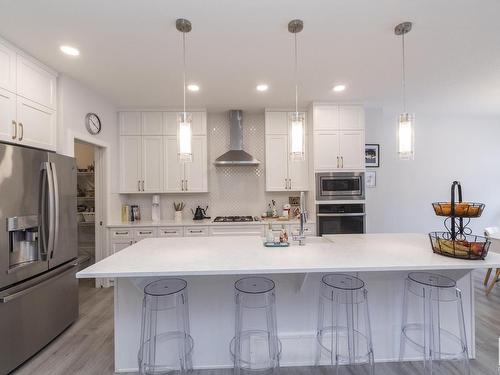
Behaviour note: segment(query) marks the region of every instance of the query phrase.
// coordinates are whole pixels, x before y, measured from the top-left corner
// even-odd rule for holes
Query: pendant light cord
[[[403,33],[402,36],[402,90],[403,110],[405,114],[407,112],[406,105],[406,83],[405,56],[405,33]]]
[[[298,116],[298,68],[298,56],[297,37],[297,33],[294,33],[295,56],[295,108],[296,116]]]
[[[182,33],[183,39],[182,37],[183,45],[183,117],[184,117],[183,121],[186,121],[186,52],[185,43],[186,33],[184,32]]]

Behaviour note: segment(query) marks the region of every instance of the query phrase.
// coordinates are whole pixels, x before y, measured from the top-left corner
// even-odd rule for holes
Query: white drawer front
[[[316,236],[316,226],[313,224],[305,224],[304,229],[304,234],[307,236]],[[290,230],[291,234],[298,234],[298,233],[300,229],[300,224],[291,224],[290,226]]]
[[[224,225],[220,226],[219,225],[215,226],[210,226],[210,235],[213,236],[259,236],[264,237],[264,225],[250,225],[244,226]]]
[[[181,237],[184,235],[183,231],[183,227],[163,227],[158,229],[158,236],[161,237]]]
[[[134,229],[134,238],[137,242],[138,241],[145,238],[157,237],[157,228],[140,228],[138,229]]]
[[[208,236],[209,230],[207,226],[195,226],[191,227],[184,227],[184,236]]]
[[[129,229],[124,228],[124,229],[119,228],[117,229],[111,229],[110,231],[112,240],[115,239],[121,239],[119,238],[126,239],[132,239],[133,237],[132,231]]]

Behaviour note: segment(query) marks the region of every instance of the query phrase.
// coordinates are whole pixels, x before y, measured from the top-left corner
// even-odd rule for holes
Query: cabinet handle
[[[341,167],[344,168],[344,165],[343,156],[341,156]]]
[[[12,135],[12,139],[16,139],[17,137],[17,125],[16,121],[12,120],[12,123],[14,132],[13,132],[14,134]]]
[[[188,184],[187,186],[188,180],[186,180],[188,179],[184,180],[185,184],[185,191],[188,191]]]
[[[132,239],[130,242],[130,245],[134,244],[133,243]]]
[[[184,181],[182,178],[181,183],[181,190],[184,191]]]
[[[144,180],[142,180],[142,191],[144,191]]]
[[[191,230],[188,232],[193,233],[203,233],[203,231],[201,230]]]
[[[114,233],[117,235],[128,235],[129,233],[130,232],[124,231],[118,232],[118,231]]]
[[[175,234],[178,232],[176,231],[164,231],[164,234]]]
[[[291,178],[290,180],[289,178],[289,190],[293,189],[292,188]]]
[[[285,180],[285,189],[288,189],[288,181],[286,177]]]
[[[19,125],[20,131],[19,141],[22,141],[23,140],[24,132],[23,124],[20,121]]]
[[[140,180],[138,180],[138,191],[141,191],[140,186]]]
[[[152,234],[152,232],[150,231],[145,231],[147,232],[140,231],[139,234],[141,235],[145,235]]]

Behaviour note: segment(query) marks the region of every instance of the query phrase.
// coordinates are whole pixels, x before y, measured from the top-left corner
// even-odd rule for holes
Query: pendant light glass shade
[[[304,157],[305,139],[304,132],[305,134],[304,117],[303,113],[293,112],[291,116],[291,123],[290,127],[291,131],[291,155],[292,159],[297,160],[302,160]]]
[[[178,116],[178,141],[179,159],[180,161],[191,162],[192,160],[192,118],[191,114],[185,112],[181,112]]]
[[[400,159],[405,160],[414,160],[414,135],[415,115],[407,113],[402,113],[399,117],[398,142],[398,154]]]

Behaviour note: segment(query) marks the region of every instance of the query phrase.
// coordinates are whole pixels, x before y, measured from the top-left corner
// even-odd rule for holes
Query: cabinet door
[[[206,136],[192,136],[192,162],[185,162],[185,174],[184,178],[186,181],[186,191],[193,192],[205,192],[208,190],[207,185],[207,148],[206,143],[207,141]]]
[[[340,145],[341,167],[344,169],[365,169],[364,131],[360,130],[354,130],[352,131],[340,131]]]
[[[178,125],[177,120],[178,112],[164,112],[164,135],[173,136],[177,136],[177,129]]]
[[[55,151],[56,147],[56,112],[53,110],[25,98],[18,96],[17,101],[18,139],[19,143],[28,146]]]
[[[40,66],[18,54],[17,57],[17,94],[44,106],[54,109],[56,108],[56,76],[44,69]]]
[[[142,181],[141,190],[147,192],[161,192],[163,188],[164,158],[163,136],[142,136]]]
[[[164,169],[164,190],[167,192],[179,192],[183,191],[182,183],[184,178],[184,170],[183,164],[179,161],[178,154],[178,144],[176,136],[165,136],[164,139],[165,154]]]
[[[119,121],[120,135],[141,135],[141,112],[120,112],[119,117]]]
[[[191,112],[192,120],[192,133],[194,136],[201,135],[206,135],[207,133],[206,112],[205,112],[199,111],[201,112]]]
[[[288,152],[288,134],[283,135],[266,135],[266,140],[265,144],[266,150],[266,191],[283,191],[287,190],[288,168],[288,161],[289,157]]]
[[[163,129],[164,125],[163,120],[163,112],[141,112],[141,135],[163,135]]]
[[[16,92],[16,52],[12,50],[8,47],[0,43],[0,87],[14,93]]]
[[[13,142],[17,142],[17,137],[16,108],[16,95],[4,89],[0,89],[0,141]]]
[[[313,124],[314,130],[330,130],[334,131],[339,129],[339,107],[336,105],[316,105],[313,109]]]
[[[132,245],[133,244],[133,240],[130,240],[125,239],[121,240],[115,240],[111,241],[111,253],[110,255],[114,254]]]
[[[134,235],[133,233],[134,238],[134,242],[138,242],[143,239],[148,238],[153,238],[158,236],[157,233],[157,228],[140,228],[134,230]]]
[[[343,105],[339,107],[339,125],[341,130],[364,130],[365,126],[364,121],[364,109],[362,106],[352,105]]]
[[[141,173],[141,146],[142,140],[140,136],[120,136],[120,192],[125,193],[139,192],[141,189],[140,182],[142,178]]]
[[[306,148],[304,154],[304,158],[300,160],[295,160],[293,157],[289,156],[288,166],[289,170],[288,174],[290,183],[290,190],[297,191],[305,191],[309,190],[308,166],[309,162],[307,148],[307,143],[308,141],[306,136],[305,141]]]
[[[314,132],[314,160],[315,170],[318,171],[326,170],[328,171],[335,170],[340,168],[339,161],[339,132],[336,131],[332,132],[323,132]]]
[[[158,236],[161,237],[182,237],[183,235],[183,228],[182,226],[178,226],[176,227],[163,227],[158,229]]]
[[[265,134],[274,135],[284,135],[288,134],[288,112],[271,111],[267,112],[266,110],[265,117]]]

